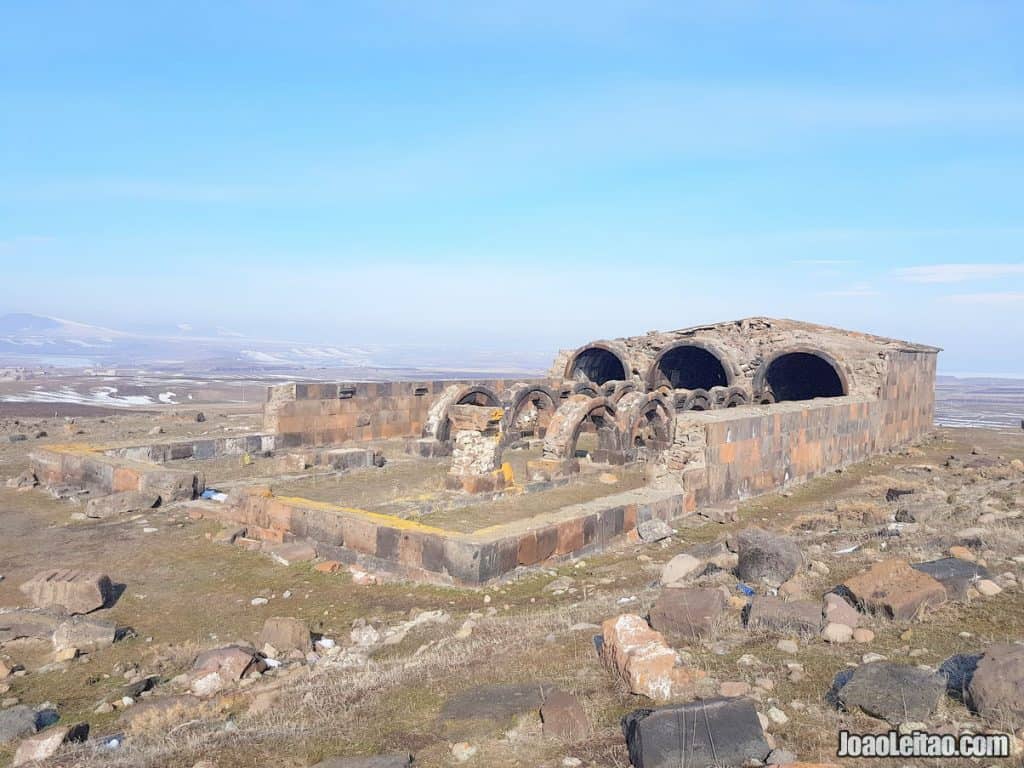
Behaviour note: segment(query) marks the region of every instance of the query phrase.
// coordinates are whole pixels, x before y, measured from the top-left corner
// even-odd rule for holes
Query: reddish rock
[[[556,738],[568,742],[577,742],[588,738],[591,734],[591,726],[583,707],[576,697],[561,690],[551,693],[545,701],[540,711],[545,736]]]
[[[703,671],[677,666],[678,658],[674,650],[666,644],[662,635],[651,628],[641,616],[624,614],[606,620],[602,626],[603,647],[602,652],[605,662],[617,672],[632,692],[660,701],[692,693],[695,683],[706,675]]]
[[[343,567],[342,563],[334,560],[328,560],[314,565],[314,570],[318,572],[330,574],[339,572]]]
[[[21,591],[39,608],[59,608],[70,614],[85,614],[103,607],[113,600],[113,586],[109,577],[104,574],[89,573],[66,569],[52,569],[41,572],[20,587]]]
[[[271,617],[266,620],[262,629],[259,640],[259,646],[268,644],[283,652],[294,650],[298,650],[304,653],[312,650],[312,646],[309,629],[305,623],[298,619],[287,617]]]
[[[726,600],[721,590],[710,588],[665,588],[660,594],[650,613],[650,622],[652,627],[676,642],[686,642],[708,635],[725,610]]]
[[[906,621],[912,619],[927,608],[945,603],[947,596],[946,589],[939,581],[911,567],[908,562],[898,559],[891,559],[874,564],[869,570],[846,580],[844,584],[857,602],[867,611],[883,614],[895,620]]]

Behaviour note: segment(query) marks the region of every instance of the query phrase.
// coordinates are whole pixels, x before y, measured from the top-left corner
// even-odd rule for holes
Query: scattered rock
[[[795,754],[784,749],[776,748],[771,751],[768,756],[766,762],[770,765],[787,765],[796,763],[797,757]]]
[[[721,590],[710,588],[665,588],[660,594],[650,613],[651,626],[668,637],[674,642],[685,642],[709,635],[725,610],[726,600]]]
[[[88,735],[89,727],[86,723],[74,726],[54,726],[21,742],[14,756],[12,764],[14,768],[33,762],[46,760],[55,754],[64,743],[84,741]]]
[[[228,682],[239,680],[252,671],[263,671],[265,664],[257,655],[254,649],[238,645],[230,645],[223,647],[202,652],[196,658],[193,664],[193,673],[216,673],[223,681]]]
[[[642,522],[637,525],[637,532],[641,540],[647,542],[656,542],[673,536],[673,529],[664,521],[658,518],[654,518]]]
[[[691,555],[684,553],[675,556],[665,564],[662,570],[661,579],[662,584],[669,585],[682,580],[694,574],[703,568],[703,563],[699,560]]]
[[[102,519],[142,512],[159,506],[161,502],[161,496],[152,492],[138,491],[125,491],[92,498],[85,504],[85,513],[88,518]]]
[[[854,631],[852,627],[842,624],[833,622],[826,625],[821,632],[822,639],[831,644],[840,644],[849,642],[853,639]]]
[[[989,597],[994,596],[1002,592],[1002,588],[995,582],[989,579],[981,579],[973,585],[981,595]]]
[[[277,545],[270,549],[270,553],[272,558],[281,565],[288,566],[296,563],[313,561],[316,557],[316,550],[314,546],[310,544],[302,542],[295,542]]]
[[[947,598],[946,588],[940,582],[928,575],[912,568],[908,562],[897,558],[876,563],[866,571],[846,580],[844,586],[863,609],[871,612],[878,613],[899,621],[909,621],[925,609],[944,603]]]
[[[859,666],[855,669],[847,682],[838,690],[837,699],[847,709],[858,707],[870,716],[880,718],[894,725],[909,721],[927,721],[938,706],[940,700],[946,689],[945,679],[938,674],[912,666],[886,662],[876,662]]]
[[[777,725],[784,725],[789,722],[789,718],[784,711],[776,707],[770,707],[767,713],[768,719],[773,723]]]
[[[591,728],[589,720],[582,705],[576,697],[563,691],[559,690],[553,692],[546,700],[540,710],[544,735],[562,740],[570,743],[584,740],[591,735]]]
[[[30,490],[38,486],[39,482],[32,469],[27,469],[17,476],[11,478],[6,481],[6,487],[20,491]]]
[[[101,619],[91,616],[75,616],[61,622],[53,632],[52,639],[55,649],[59,651],[70,648],[75,648],[80,650],[101,648],[112,645],[116,638],[116,626],[114,622]]]
[[[59,608],[70,614],[84,614],[102,608],[113,601],[113,586],[109,577],[104,574],[88,573],[75,570],[61,569],[42,571],[19,588],[38,608]]]
[[[775,597],[765,596],[758,596],[753,598],[747,618],[747,628],[765,630],[788,634],[795,633],[805,635],[815,635],[820,631],[822,622],[822,613],[820,604],[808,601],[785,601]]]
[[[864,644],[872,642],[875,638],[875,634],[872,630],[865,628],[858,628],[853,630],[853,640],[858,643]]]
[[[623,718],[623,729],[629,749],[630,761],[635,768],[676,768],[681,765],[692,766],[742,766],[754,761],[763,761],[770,749],[752,701],[748,699],[712,698],[659,708],[636,710]]]
[[[296,650],[306,653],[312,650],[312,644],[309,630],[306,624],[299,619],[287,617],[270,617],[265,621],[259,637],[258,645],[269,644],[279,651],[285,652]]]
[[[972,708],[985,718],[1000,724],[1012,723],[1015,728],[1024,727],[1024,646],[1009,644],[996,644],[987,648],[978,661],[967,685],[968,700]]]
[[[860,615],[856,608],[840,595],[833,592],[824,595],[823,614],[825,623],[840,623],[855,628],[859,625]]]
[[[756,528],[748,528],[737,535],[736,544],[738,557],[737,574],[741,580],[748,582],[761,582],[774,586],[778,586],[796,574],[803,567],[803,557],[797,544],[793,539]]]
[[[742,681],[723,681],[719,687],[719,693],[721,697],[732,698],[746,696],[750,693],[751,687],[749,683]]]
[[[980,579],[986,579],[990,577],[990,573],[982,566],[966,558],[954,556],[946,558],[914,564],[913,568],[932,577],[944,585],[950,598],[962,600],[966,597],[968,588]]]
[[[206,421],[206,418],[204,413],[200,411],[196,415],[194,420],[198,423],[202,423]]]
[[[36,733],[37,727],[37,713],[32,709],[23,705],[15,705],[0,711],[0,744],[6,744]]]
[[[478,747],[467,742],[459,742],[451,746],[451,753],[454,760],[458,763],[462,763],[467,761],[474,757],[478,751]]]
[[[796,641],[787,638],[779,640],[776,646],[778,650],[791,655],[795,655],[799,653],[799,647]]]
[[[16,609],[16,610],[0,613],[0,644],[23,638],[50,639],[61,622],[61,617],[51,612],[35,610]]]
[[[680,666],[676,652],[666,644],[662,635],[651,628],[642,617],[630,614],[624,614],[607,620],[602,625],[602,655],[605,662],[616,671],[633,693],[644,695],[651,699],[664,701],[674,697],[691,693],[696,682],[705,676],[704,671]]]

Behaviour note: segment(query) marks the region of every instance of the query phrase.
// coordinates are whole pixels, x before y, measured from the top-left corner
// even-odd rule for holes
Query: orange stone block
[[[119,467],[114,469],[112,487],[113,492],[119,492],[135,490],[139,490],[140,476],[138,472],[129,468]]]

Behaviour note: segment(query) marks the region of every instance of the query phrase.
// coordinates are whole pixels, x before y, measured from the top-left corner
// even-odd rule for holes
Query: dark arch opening
[[[816,354],[808,352],[793,352],[778,356],[769,364],[765,376],[765,382],[773,395],[775,402],[811,399],[821,397],[837,397],[846,394],[842,380],[834,367],[830,362]]]
[[[580,352],[574,359],[569,378],[576,379],[583,377],[598,385],[602,385],[609,381],[627,379],[627,372],[622,362],[614,353],[599,347],[590,347]]]
[[[728,386],[729,378],[725,368],[717,356],[702,347],[689,345],[682,345],[667,350],[656,363],[650,383],[653,388],[665,384],[674,389],[709,389],[716,386]]]

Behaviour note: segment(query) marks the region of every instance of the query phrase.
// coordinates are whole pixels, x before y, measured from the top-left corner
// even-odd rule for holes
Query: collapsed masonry
[[[668,520],[701,507],[728,503],[804,481],[916,439],[933,426],[936,348],[789,320],[749,319],[593,343],[559,354],[546,378],[524,381],[341,383],[296,383],[269,387],[262,434],[170,444],[118,447],[65,446],[36,451],[33,462],[40,482],[86,486],[95,494],[156,489],[166,501],[191,498],[204,488],[203,474],[166,468],[167,462],[252,452],[304,452],[304,463],[344,468],[374,465],[381,441],[405,439],[405,452],[425,460],[449,462],[445,487],[492,500],[508,493],[540,492],[561,483],[578,482],[604,468],[643,466],[645,487],[468,532],[453,531],[385,514],[296,498],[277,498],[263,485],[234,492],[225,516],[277,537],[311,539],[333,556],[354,558],[412,575],[460,583],[481,583],[523,566],[600,547],[652,517]],[[515,477],[505,458],[509,450],[540,445],[539,455],[526,463],[526,477]]]

